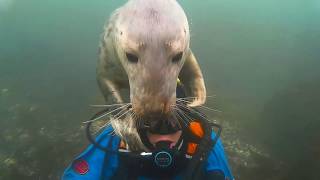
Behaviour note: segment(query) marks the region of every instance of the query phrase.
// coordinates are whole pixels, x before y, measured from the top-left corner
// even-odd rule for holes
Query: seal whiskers
[[[181,113],[177,112],[181,110],[177,107],[173,107],[174,111],[175,109],[174,113],[175,117],[180,119],[177,120],[179,120],[184,123],[182,124],[186,127],[188,127],[188,120],[180,116],[182,115],[180,115]]]
[[[111,119],[114,121],[121,120],[121,116],[122,117],[126,115],[133,110],[131,109],[127,109],[129,110],[123,109],[115,115],[113,117],[111,114]],[[107,123],[106,123],[101,127],[99,131],[100,131],[111,124],[111,120],[108,120]],[[114,130],[113,131],[114,133]]]
[[[132,104],[130,103],[118,103],[114,104],[108,104],[94,105],[89,105],[92,107],[109,107],[120,106],[128,104]]]
[[[122,106],[117,108],[110,111],[108,111],[104,113],[96,118],[94,118],[94,119],[83,122],[83,123],[87,123],[96,121],[102,118],[108,116],[106,115],[110,115],[110,114],[119,110],[123,110],[122,109],[127,107],[131,105],[132,104],[127,103],[129,104],[126,104]]]
[[[200,115],[198,116],[202,116],[200,117],[206,120],[209,121],[205,116],[197,111],[193,110],[195,109],[189,108],[188,107],[183,105],[184,104],[180,104],[178,105],[181,106],[180,110],[181,108],[186,109],[186,108],[194,113]]]
[[[214,109],[210,107],[202,105],[198,105],[197,107],[209,110],[217,112],[223,112],[217,109]],[[191,103],[192,102],[184,99],[177,98],[177,102]],[[184,106],[189,107],[187,105]],[[183,103],[179,104],[180,105]]]
[[[131,114],[127,114],[123,119],[111,119],[110,121],[115,133],[123,140],[128,144],[129,148],[129,150],[134,151],[143,150],[147,150],[141,141],[141,140],[138,135],[138,133],[136,127],[136,121],[135,116]]]
[[[195,97],[187,96],[189,97],[177,98],[178,99],[189,99],[193,100],[198,97],[193,96]],[[215,95],[210,95],[206,96],[206,98],[214,98],[217,96]]]
[[[191,123],[192,119],[188,117],[186,113],[180,108],[179,108],[177,105],[175,109],[177,110],[177,113],[182,115],[184,117],[182,118],[186,123],[186,125],[189,124],[190,121]]]

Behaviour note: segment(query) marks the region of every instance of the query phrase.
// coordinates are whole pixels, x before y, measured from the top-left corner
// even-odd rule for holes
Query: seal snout
[[[133,111],[134,111],[136,115],[145,119],[156,119],[163,118],[171,116],[172,110],[172,105],[171,101],[156,100],[159,98],[153,97],[149,97],[148,100],[141,100],[133,101]]]
[[[167,132],[178,127],[178,122],[174,116],[173,112],[172,111],[172,103],[169,101],[156,101],[156,97],[145,102],[138,101],[138,103],[133,103],[133,109],[135,113],[139,118],[138,119],[138,124],[141,126],[137,128],[143,128],[147,127],[149,130],[160,133],[159,131]]]
[[[158,134],[169,134],[177,131],[180,130],[180,126],[172,114],[150,114],[143,116],[140,120],[142,121],[143,127],[137,127],[140,128],[147,128],[148,130],[148,132]]]

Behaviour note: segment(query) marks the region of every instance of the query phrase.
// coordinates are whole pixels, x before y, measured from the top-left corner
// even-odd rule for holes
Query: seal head
[[[188,22],[185,13],[175,0],[131,0],[122,8],[115,25],[115,37],[116,52],[128,77],[130,88],[130,98],[134,112],[141,120],[158,120],[160,116],[165,120],[169,120],[171,116],[172,108],[176,100],[176,85],[179,73],[185,61],[186,56],[189,52],[189,43],[190,39]]]
[[[117,135],[126,141],[131,150],[137,149],[141,149],[142,145],[137,129],[148,125],[150,132],[156,133],[158,128],[165,124],[172,127],[161,128],[163,133],[166,128],[170,133],[172,129],[178,130],[179,122],[176,116],[176,90],[178,77],[185,86],[189,97],[194,97],[194,101],[190,104],[193,106],[200,105],[205,102],[206,93],[202,73],[198,64],[189,47],[190,38],[189,27],[186,15],[180,5],[174,0],[129,0],[126,4],[115,11],[111,17],[106,27],[100,46],[100,56],[97,69],[98,83],[107,103],[111,94],[115,103],[131,102],[132,107],[122,115],[111,119],[111,123]]]

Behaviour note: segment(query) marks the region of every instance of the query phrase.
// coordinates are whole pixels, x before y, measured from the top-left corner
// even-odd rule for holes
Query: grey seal
[[[176,88],[178,79],[184,84],[188,97],[192,97],[189,106],[198,106],[204,104],[206,99],[206,88],[201,70],[195,57],[190,48],[190,34],[188,21],[185,13],[176,0],[129,0],[126,4],[114,11],[104,29],[99,50],[99,58],[97,68],[97,78],[100,89],[106,101],[111,101],[115,103],[119,103],[130,102],[132,106],[132,112],[129,116],[125,116],[121,119],[115,117],[111,122],[116,134],[122,137],[128,144],[131,149],[144,149],[136,130],[137,121],[141,121],[147,119],[152,119],[161,120],[156,116],[167,117],[171,117],[176,101]]]

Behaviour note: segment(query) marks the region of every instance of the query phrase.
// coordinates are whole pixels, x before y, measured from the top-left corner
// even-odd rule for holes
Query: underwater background
[[[189,19],[191,34],[191,46],[203,71],[208,92],[212,97],[208,98],[207,106],[220,110],[221,112],[205,111],[211,119],[217,120],[224,128],[222,137],[234,175],[238,180],[293,180],[297,179],[319,180],[320,158],[320,32],[320,0],[205,0],[197,1],[179,0]],[[84,149],[88,143],[84,133],[83,122],[98,110],[88,106],[102,101],[96,81],[95,73],[98,54],[98,44],[104,25],[112,11],[124,3],[123,0],[0,0],[0,179],[7,180],[27,179],[36,180],[59,179],[64,169],[72,159]]]

